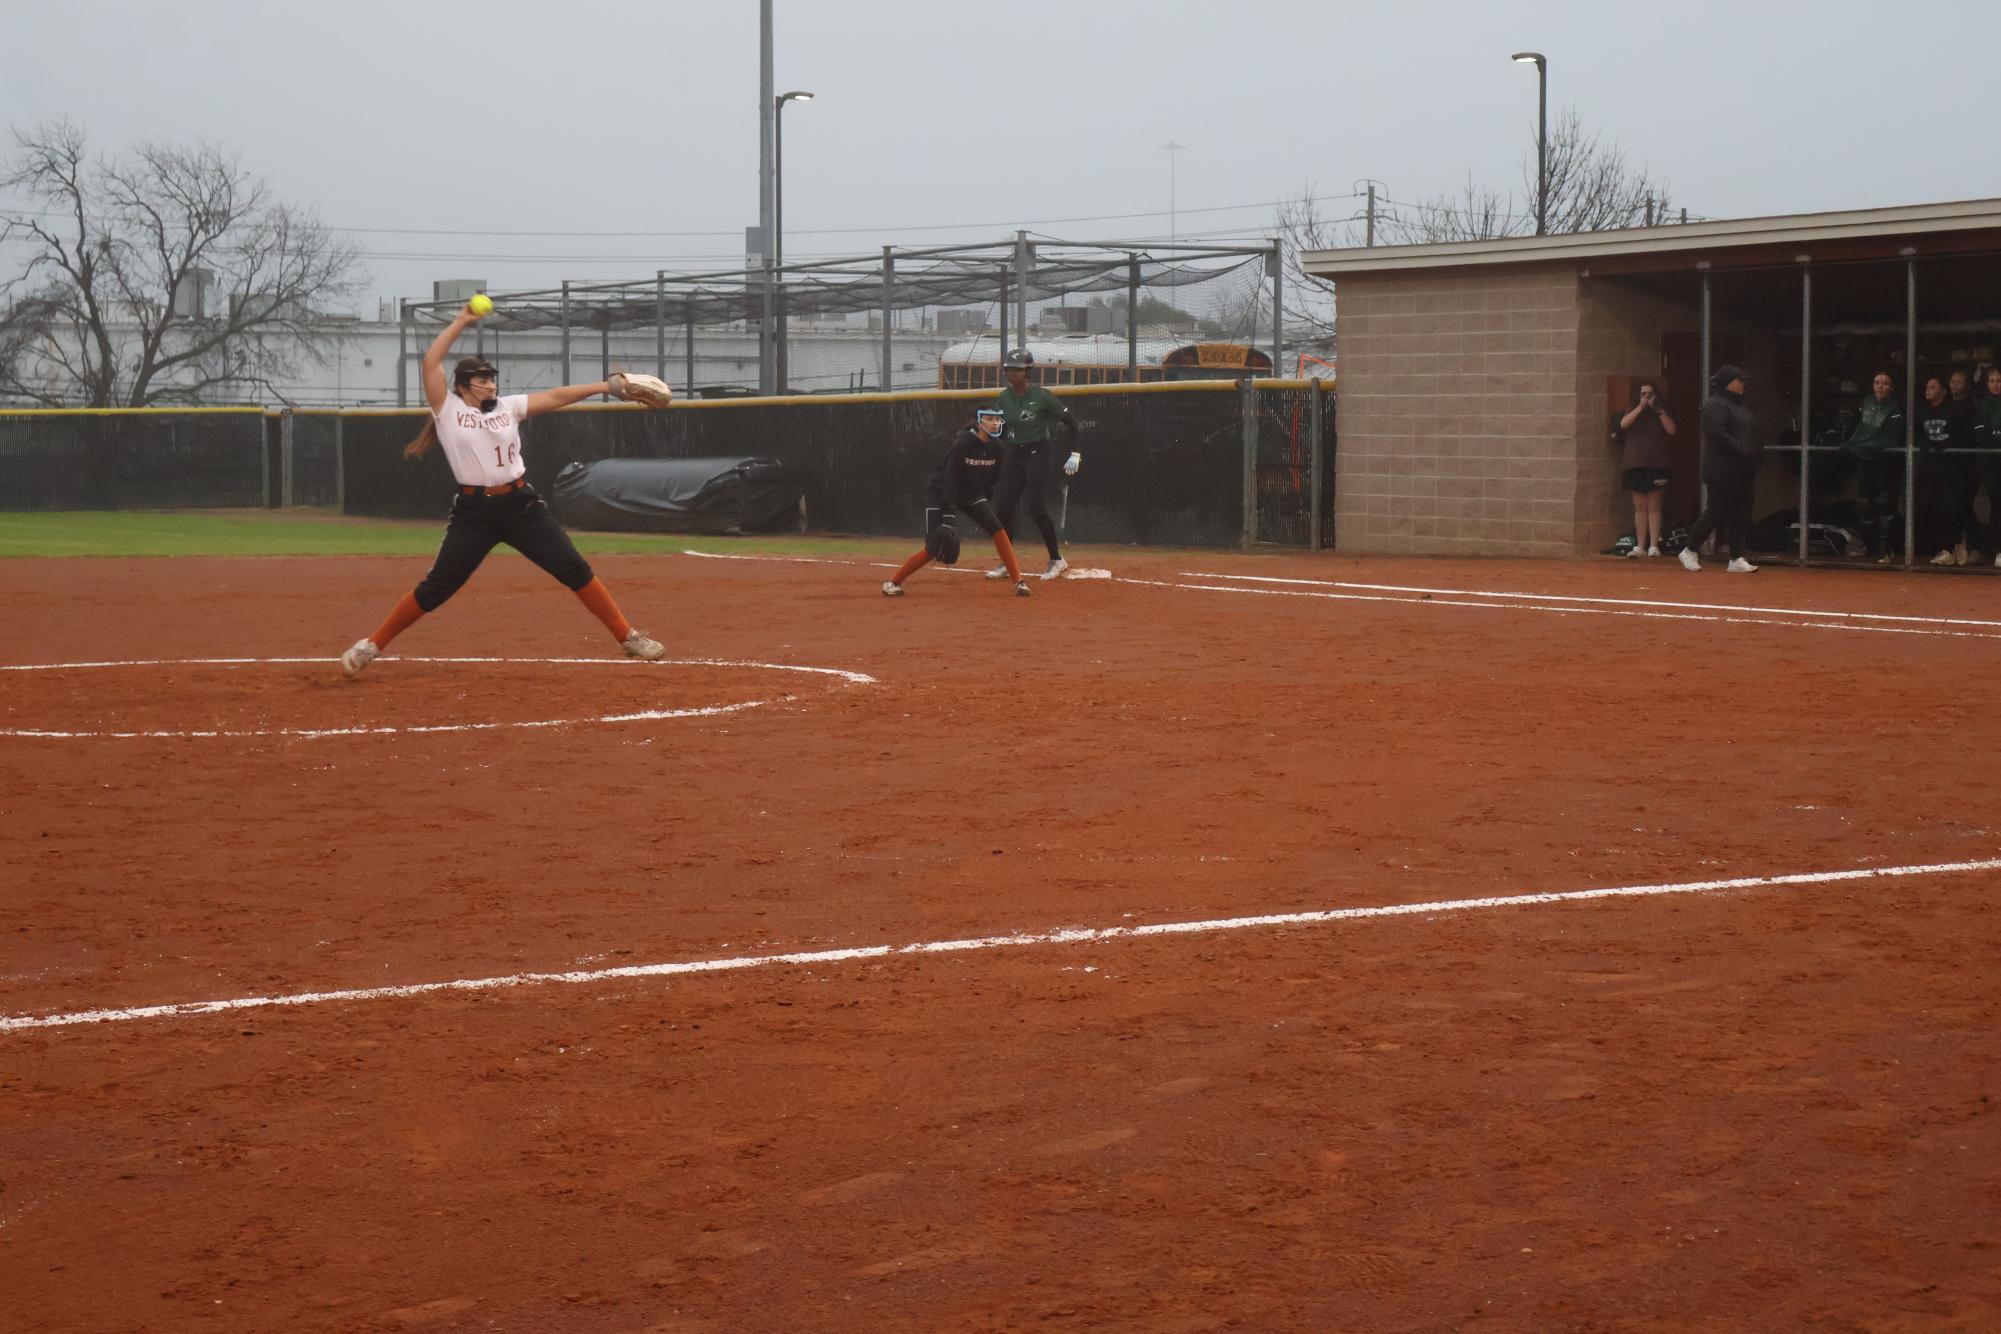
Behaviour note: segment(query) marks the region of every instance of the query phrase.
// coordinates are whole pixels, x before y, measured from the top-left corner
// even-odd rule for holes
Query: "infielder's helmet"
[[[1012,370],[1017,369],[1026,370],[1032,368],[1035,364],[1033,354],[1024,348],[1017,348],[1007,355],[1003,364],[1005,369]]]

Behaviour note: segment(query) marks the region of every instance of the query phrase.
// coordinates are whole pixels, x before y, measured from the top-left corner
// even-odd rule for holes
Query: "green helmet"
[[[1003,364],[1004,368],[1010,370],[1019,369],[1024,370],[1031,369],[1034,365],[1034,358],[1031,352],[1024,348],[1018,348],[1007,354]]]

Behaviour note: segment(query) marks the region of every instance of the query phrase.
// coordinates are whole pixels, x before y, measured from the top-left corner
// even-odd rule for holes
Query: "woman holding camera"
[[[1634,545],[1629,555],[1659,557],[1662,534],[1662,497],[1671,480],[1672,450],[1670,439],[1676,432],[1675,424],[1662,401],[1658,381],[1643,379],[1637,384],[1631,409],[1618,420],[1623,439],[1621,458],[1624,488],[1632,495],[1635,532]]]

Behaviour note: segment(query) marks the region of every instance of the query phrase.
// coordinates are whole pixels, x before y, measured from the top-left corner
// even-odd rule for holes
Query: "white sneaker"
[[[1032,591],[1026,579],[1016,582],[1014,590],[1016,596],[1025,598],[1032,595]]]
[[[1970,555],[1967,543],[1962,540],[1955,544],[1953,551],[1954,564],[1963,566],[1969,563]]]
[[[904,589],[901,585],[893,581],[884,581],[882,585],[882,593],[889,597],[899,597],[904,595]]]
[[[1636,545],[1625,553],[1627,558],[1641,558],[1645,554],[1644,549]]]
[[[1651,558],[1659,558],[1662,554],[1661,549],[1657,546],[1649,546],[1646,551],[1646,555]]]
[[[1069,562],[1064,558],[1059,556],[1050,562],[1049,566],[1042,574],[1040,578],[1046,581],[1058,578],[1069,568]]]
[[[1678,558],[1683,567],[1692,572],[1701,570],[1701,562],[1692,548],[1684,547],[1678,554]]]
[[[340,660],[344,676],[350,679],[355,677],[379,656],[380,650],[375,643],[365,637],[343,653]]]
[[[642,631],[634,628],[620,645],[627,656],[648,661],[656,660],[664,656],[666,649],[665,645],[658,641],[650,638]]]
[[[1741,557],[1736,557],[1729,562],[1726,568],[1727,572],[1738,573],[1755,572],[1760,568]]]
[[[2001,552],[1997,552],[1993,559],[1993,563],[1997,568],[2001,568]]]
[[[1934,565],[1948,566],[1964,562],[1956,562],[1954,552],[1949,549],[1941,549],[1929,562]]]
[[[1005,564],[999,564],[986,572],[984,577],[990,580],[999,580],[1007,577],[1007,570]]]

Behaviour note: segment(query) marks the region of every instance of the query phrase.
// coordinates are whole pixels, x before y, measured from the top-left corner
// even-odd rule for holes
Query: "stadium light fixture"
[[[1533,63],[1538,70],[1539,88],[1537,206],[1536,235],[1546,235],[1548,182],[1547,167],[1547,60],[1540,52],[1517,52],[1510,58],[1517,63]]]

